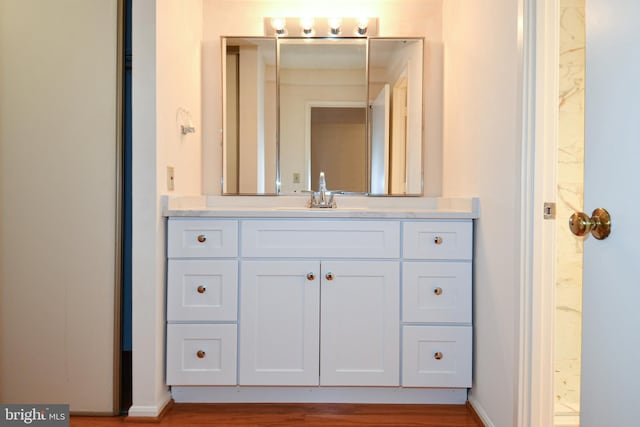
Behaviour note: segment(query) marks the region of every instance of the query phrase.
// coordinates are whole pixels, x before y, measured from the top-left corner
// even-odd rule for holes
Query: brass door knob
[[[443,238],[440,236],[435,236],[434,239],[434,243],[437,245],[439,245],[443,243]]]
[[[315,277],[314,273],[310,272],[306,275],[307,280],[312,281],[316,278]]]
[[[434,294],[438,296],[442,294],[443,292],[442,288],[438,287],[433,290]]]
[[[594,238],[601,240],[605,239],[610,235],[611,229],[611,218],[609,213],[603,208],[598,208],[593,211],[591,218],[585,212],[579,212],[572,214],[569,220],[569,225],[573,234],[580,237],[584,236],[590,232]]]
[[[325,276],[326,278],[326,279],[330,281],[334,279],[334,276],[332,272],[328,272],[328,274],[327,272]]]
[[[197,238],[198,242],[203,243],[206,241],[206,236],[201,234],[202,235],[198,235]]]
[[[439,360],[441,360],[443,357],[443,353],[441,352],[438,352],[434,353],[434,359]]]
[[[200,294],[202,294],[206,292],[206,286],[202,285],[199,285],[197,288],[197,292]]]
[[[204,358],[206,354],[205,351],[201,350],[200,350],[198,351],[197,351],[196,355],[199,359],[203,359]]]

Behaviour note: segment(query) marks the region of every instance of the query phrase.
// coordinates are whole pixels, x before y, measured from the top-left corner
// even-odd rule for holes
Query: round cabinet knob
[[[198,242],[202,243],[206,242],[206,236],[201,234],[202,235],[198,235],[197,238]]]
[[[438,287],[433,290],[434,294],[438,296],[442,294],[443,292],[442,288]]]
[[[306,276],[307,280],[312,281],[315,279],[315,276],[313,272],[308,272]]]
[[[441,360],[443,357],[443,353],[441,352],[438,352],[434,353],[434,359],[439,360]]]
[[[435,236],[434,239],[434,243],[437,245],[439,245],[443,243],[443,238],[440,236]]]
[[[196,355],[199,359],[203,359],[206,355],[205,351],[201,350],[197,351]]]
[[[202,294],[206,292],[206,286],[202,285],[199,285],[197,288],[197,292],[200,294]]]
[[[334,276],[332,272],[328,272],[327,274],[326,272],[325,278],[330,281],[334,279]]]

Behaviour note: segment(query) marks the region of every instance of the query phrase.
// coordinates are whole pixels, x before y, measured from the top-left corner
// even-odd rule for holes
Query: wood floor
[[[175,404],[159,422],[149,426],[187,426],[192,425],[200,427],[213,426],[277,427],[284,426],[391,426],[395,427],[410,426],[451,427],[482,427],[471,409],[463,405],[391,405],[347,404]],[[141,427],[141,422],[128,422],[124,417],[79,417],[71,416],[70,427],[101,427],[124,426]]]

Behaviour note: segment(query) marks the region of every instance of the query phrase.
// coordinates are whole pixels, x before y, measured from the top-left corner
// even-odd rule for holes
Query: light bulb
[[[310,17],[304,17],[300,19],[300,24],[302,28],[302,31],[303,35],[308,36],[312,36],[313,32],[314,19]]]
[[[329,17],[328,22],[330,29],[331,35],[339,35],[340,33],[340,27],[342,22],[342,18],[330,18]]]
[[[364,17],[361,17],[356,19],[357,23],[357,34],[362,35],[366,34],[368,25],[368,18]]]
[[[277,35],[282,35],[286,32],[285,25],[285,18],[279,18],[275,17],[271,19],[271,25],[275,31]]]

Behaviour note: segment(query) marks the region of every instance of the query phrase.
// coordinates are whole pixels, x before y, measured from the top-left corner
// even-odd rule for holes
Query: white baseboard
[[[473,408],[483,423],[485,427],[496,427],[480,403],[471,395],[468,398],[469,403]]]
[[[467,389],[433,389],[411,388],[374,388],[352,387],[245,387],[240,386],[218,387],[194,386],[174,387],[170,390],[176,403],[303,403],[361,403],[392,404],[465,404],[467,397]]]
[[[165,407],[170,402],[172,398],[171,394],[168,390],[162,397],[161,401],[154,405],[132,405],[128,412],[128,417],[158,417],[161,413]]]

